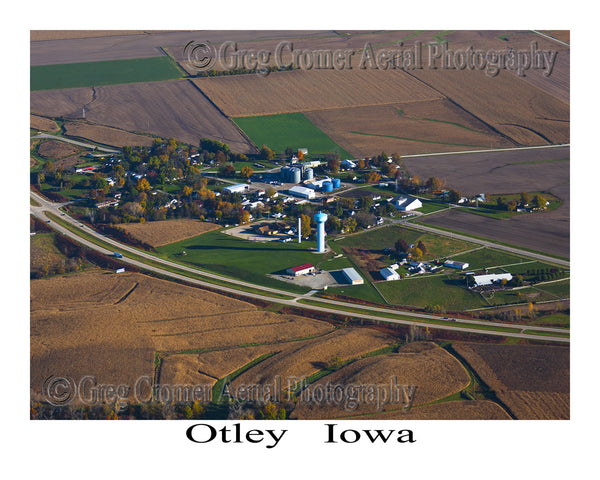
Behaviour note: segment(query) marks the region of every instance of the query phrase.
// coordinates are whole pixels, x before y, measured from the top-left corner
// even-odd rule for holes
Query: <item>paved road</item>
[[[523,147],[514,147],[506,148],[488,149],[472,150],[444,152],[434,153],[412,154],[403,155],[402,158],[415,158],[422,157],[441,156],[456,155],[469,154],[494,153],[503,152],[520,151],[544,149],[569,147],[571,144],[554,144],[552,145],[547,145]]]
[[[507,246],[484,240],[481,240],[468,236],[450,232],[421,224],[411,223],[408,221],[394,221],[397,223],[407,224],[412,228],[437,234],[460,240],[462,240],[488,247],[516,254],[538,260],[548,263],[561,266],[568,268],[570,267],[570,261],[559,259],[542,254],[528,251],[513,247]]]
[[[34,136],[30,137],[33,139],[38,138],[46,138],[64,142],[104,152],[110,153],[114,153],[116,154],[121,152],[118,150],[101,147],[91,144],[77,141],[58,136],[43,133],[39,133]]]
[[[355,305],[327,299],[317,299],[322,304],[329,304],[333,308],[300,304],[303,309],[332,313],[340,315],[392,323],[471,333],[475,333],[569,343],[569,339],[542,334],[554,332],[565,332],[565,329],[522,325],[511,325],[466,319],[456,318],[462,323],[478,326],[506,328],[510,327],[521,329],[521,333],[510,333],[463,327],[450,324],[433,325],[425,320],[441,320],[440,316],[393,310],[384,308]],[[31,191],[31,196],[40,206],[31,205],[30,210],[33,215],[45,221],[49,220],[45,213],[50,212],[61,217],[64,221],[81,228],[89,234],[121,250],[170,267],[237,285],[262,291],[266,294],[250,294],[253,298],[298,307],[298,300],[306,297],[301,295],[288,300],[276,298],[268,295],[270,293],[279,295],[292,296],[289,292],[255,285],[214,274],[159,258],[148,253],[123,244],[100,234],[87,226],[83,226],[73,218],[61,212],[59,208],[64,205],[51,202]],[[247,296],[248,292],[234,288],[216,285],[212,283],[172,272],[131,258],[125,257],[119,260],[145,270],[149,270],[175,279],[221,291]],[[96,245],[54,221],[50,221],[54,229],[88,247],[105,254],[111,254],[112,251]],[[414,317],[415,321],[386,318],[369,314],[369,312]],[[364,310],[365,313],[350,312],[335,308],[336,306]],[[540,332],[538,334],[523,334],[524,330]]]

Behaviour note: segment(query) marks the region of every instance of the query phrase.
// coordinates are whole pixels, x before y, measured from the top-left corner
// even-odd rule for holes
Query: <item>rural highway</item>
[[[333,300],[318,298],[319,306],[297,302],[307,297],[303,295],[295,296],[286,291],[255,285],[204,271],[157,257],[147,252],[139,250],[109,238],[82,224],[60,210],[61,204],[52,202],[30,190],[31,197],[37,205],[32,202],[30,206],[31,214],[48,223],[56,230],[83,245],[104,254],[110,255],[113,251],[99,246],[49,218],[45,213],[51,213],[92,236],[124,252],[129,252],[157,264],[236,285],[247,287],[264,292],[264,294],[256,294],[231,287],[224,286],[178,274],[144,262],[125,257],[118,260],[145,270],[153,271],[161,275],[212,289],[280,304],[312,310],[370,320],[469,333],[476,333],[500,336],[568,343],[570,338],[553,336],[552,333],[569,331],[565,329],[524,325],[506,324],[457,318],[455,319],[462,324],[471,324],[473,328],[452,324],[430,324],[427,320],[444,321],[440,316],[351,304]],[[415,318],[415,321],[386,317],[370,314],[368,312]],[[520,333],[496,331],[487,329],[494,328],[502,329],[507,327],[517,329]],[[295,298],[289,299],[275,298],[268,293]],[[353,313],[336,307],[354,308]],[[539,333],[533,334],[523,333],[526,331]],[[331,305],[331,308],[323,307],[324,304]],[[357,314],[356,310],[365,311]]]

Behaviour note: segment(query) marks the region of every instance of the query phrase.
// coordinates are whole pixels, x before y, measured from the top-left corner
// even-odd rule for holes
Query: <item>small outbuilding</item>
[[[286,271],[286,273],[293,276],[297,276],[306,275],[311,273],[315,271],[315,267],[313,265],[309,264],[304,264],[302,265],[301,265],[289,268]]]
[[[444,262],[444,266],[461,270],[463,270],[469,267],[469,263],[456,261],[451,260],[447,260]]]
[[[363,279],[354,268],[345,268],[341,270],[343,271],[342,272],[349,284],[354,285],[359,285],[364,283]]]
[[[380,274],[382,275],[383,279],[387,281],[400,280],[400,276],[396,270],[395,270],[390,267],[385,267],[380,270]]]

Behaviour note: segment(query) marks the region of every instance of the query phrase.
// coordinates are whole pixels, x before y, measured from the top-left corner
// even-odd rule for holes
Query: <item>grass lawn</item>
[[[35,66],[30,67],[30,91],[60,89],[143,82],[161,81],[182,78],[182,74],[172,59],[166,56],[161,57],[77,63]]]
[[[351,247],[363,250],[378,251],[382,251],[389,247],[393,249],[397,239],[402,238],[408,244],[415,244],[419,241],[423,242],[427,248],[427,252],[423,259],[425,260],[443,257],[472,249],[478,246],[466,241],[452,239],[448,237],[422,232],[398,225],[390,225],[385,227],[372,230],[368,230],[362,233],[344,238],[334,243],[343,247]]]
[[[400,305],[422,307],[439,305],[446,310],[460,311],[466,309],[487,306],[481,296],[466,289],[463,282],[453,280],[450,275],[424,275],[397,281],[378,282],[377,287],[390,303]]]
[[[263,243],[244,240],[218,231],[212,231],[189,239],[164,246],[157,249],[160,256],[179,262],[186,263],[200,267],[206,270],[240,280],[296,293],[305,293],[311,289],[274,279],[266,276],[294,266],[309,263],[314,265],[322,259],[324,254],[313,253],[310,249],[316,247],[316,242],[304,241],[300,244],[294,242],[284,243],[275,241]],[[186,255],[181,255],[184,250]]]
[[[535,325],[558,325],[566,327],[570,327],[570,315],[562,313],[557,313],[549,315],[542,316],[530,322]]]
[[[476,270],[484,268],[490,268],[498,266],[503,266],[523,263],[526,265],[519,267],[520,266],[515,267],[520,271],[529,268],[533,268],[530,259],[501,251],[488,248],[485,248],[468,253],[464,258],[459,256],[453,257],[453,260],[461,261],[465,261],[469,263],[469,270]],[[510,273],[513,273],[513,270],[509,269]]]
[[[235,122],[259,149],[264,144],[278,153],[284,152],[286,148],[290,147],[295,150],[299,148],[307,148],[309,157],[313,158],[328,152],[338,152],[341,160],[354,157],[340,147],[323,132],[318,128],[302,113],[289,113],[283,114],[232,118]]]

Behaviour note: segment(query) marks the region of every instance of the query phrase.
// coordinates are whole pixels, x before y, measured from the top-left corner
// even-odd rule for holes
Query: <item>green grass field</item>
[[[288,113],[282,114],[234,118],[233,120],[244,132],[259,149],[264,144],[278,153],[283,153],[288,146],[294,149],[307,147],[309,156],[313,157],[330,152],[338,152],[342,160],[354,157],[340,147],[318,128],[302,113]]]
[[[451,275],[423,275],[398,281],[382,282],[377,283],[377,287],[391,304],[422,307],[439,305],[446,310],[458,311],[466,309],[487,306],[481,296],[464,288],[464,283],[457,280],[453,280]]]
[[[30,66],[30,91],[61,89],[131,83],[161,81],[183,78],[183,75],[172,59],[166,56],[145,58],[65,64]]]
[[[280,289],[296,293],[305,293],[311,289],[274,279],[267,276],[294,266],[309,263],[314,265],[320,261],[324,254],[313,253],[310,249],[316,247],[316,242],[304,241],[300,244],[295,242],[283,243],[275,241],[263,243],[248,241],[225,234],[219,231],[212,231],[189,239],[164,246],[157,249],[158,253],[165,258],[184,263],[192,264],[209,271],[259,285]],[[185,256],[181,255],[183,251],[187,252]]]
[[[404,239],[408,244],[415,244],[420,240],[427,246],[427,253],[423,259],[428,260],[457,254],[477,247],[477,245],[466,241],[452,239],[449,237],[425,233],[402,226],[398,225],[391,225],[344,238],[334,243],[344,247],[352,247],[364,250],[378,251],[382,251],[388,248],[394,248],[396,241],[400,238]]]

